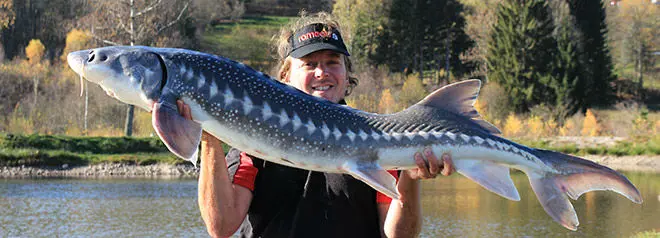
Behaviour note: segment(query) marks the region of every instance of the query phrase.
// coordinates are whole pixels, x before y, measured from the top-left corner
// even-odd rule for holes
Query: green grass
[[[130,137],[74,137],[68,136],[0,134],[0,166],[61,166],[65,164],[71,166],[90,165],[102,163],[119,163],[137,165],[146,165],[159,163],[174,164],[188,163],[169,152],[159,138],[155,137],[144,138]],[[222,145],[226,153],[229,149],[227,145]]]
[[[267,72],[274,65],[275,61],[273,57],[272,44],[271,38],[277,34],[281,26],[285,25],[291,18],[289,17],[267,16],[262,16],[258,17],[246,17],[236,22],[222,23],[214,26],[207,30],[202,38],[200,50],[242,62],[258,70]]]
[[[649,231],[646,231],[638,233],[630,237],[637,238],[660,238],[660,232],[653,230]]]
[[[634,138],[627,141],[618,142],[615,146],[599,146],[580,148],[573,144],[566,144],[555,146],[551,146],[548,140],[515,139],[516,142],[530,147],[542,149],[551,150],[568,154],[572,154],[581,156],[586,155],[599,155],[622,156],[651,155],[660,155],[660,136],[655,136],[651,138]]]

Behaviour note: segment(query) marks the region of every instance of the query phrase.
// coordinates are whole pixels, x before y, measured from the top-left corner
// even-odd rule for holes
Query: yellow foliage
[[[385,89],[381,94],[381,96],[378,108],[380,113],[394,113],[396,109],[396,103],[391,93],[391,89]]]
[[[72,29],[68,34],[67,32],[65,48],[62,55],[60,60],[66,61],[68,53],[76,51],[86,49],[91,47],[91,41],[92,37],[89,31],[84,31],[76,29]]]
[[[658,135],[658,134],[660,131],[660,120],[656,120],[655,122],[654,129],[654,134]]]
[[[474,107],[479,113],[479,114],[487,120],[488,119],[484,116],[487,114],[487,107],[488,103],[478,99],[476,100],[475,101]]]
[[[591,109],[587,109],[581,133],[584,136],[596,136],[600,135],[602,129],[597,120],[594,114]]]
[[[36,64],[40,63],[43,58],[45,51],[45,47],[40,40],[36,39],[32,39],[29,43],[27,47],[25,49],[27,59],[28,57],[28,62],[31,64]]]
[[[538,116],[532,116],[532,117],[528,119],[527,123],[528,127],[528,134],[534,137],[539,137],[544,135],[544,126],[542,121],[540,117]]]
[[[510,113],[505,122],[503,134],[506,136],[515,136],[519,134],[522,131],[523,125],[522,121],[514,114]]]
[[[370,94],[362,94],[358,95],[354,95],[348,98],[346,98],[347,105],[354,108],[365,111],[372,112],[377,112],[378,110],[377,96]]]
[[[551,118],[545,124],[545,131],[544,135],[547,136],[555,135],[555,133],[557,130],[558,124],[555,120]]]
[[[400,97],[401,106],[405,108],[412,105],[416,103],[422,99],[427,95],[427,92],[419,78],[419,76],[416,72],[415,74],[410,74],[405,81],[401,90]]]
[[[566,136],[570,135],[570,134],[575,128],[575,123],[572,121],[574,120],[568,120],[564,125],[564,126],[560,128],[559,133],[562,136]]]

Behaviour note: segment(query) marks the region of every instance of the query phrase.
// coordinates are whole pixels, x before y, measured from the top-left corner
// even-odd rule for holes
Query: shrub
[[[513,113],[510,113],[505,122],[503,133],[506,136],[518,136],[522,130],[523,126],[523,122]]]
[[[584,136],[599,136],[601,133],[601,127],[598,122],[592,110],[591,109],[587,109],[587,110],[583,124],[583,127],[581,133]]]
[[[37,64],[41,62],[43,58],[45,51],[45,47],[40,40],[36,39],[32,39],[29,43],[27,47],[25,49],[27,59],[28,57],[28,62],[31,64]]]

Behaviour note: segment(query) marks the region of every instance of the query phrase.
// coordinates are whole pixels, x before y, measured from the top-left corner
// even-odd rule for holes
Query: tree
[[[578,50],[579,68],[582,69],[581,78],[577,91],[581,93],[580,97],[586,98],[580,107],[583,111],[592,106],[599,105],[607,105],[613,102],[614,96],[614,91],[611,84],[615,79],[612,69],[612,62],[606,40],[607,32],[605,8],[604,4],[602,0],[567,0],[571,14],[575,19],[576,27],[579,33],[580,39],[577,48]]]
[[[525,112],[532,106],[540,103],[549,98],[554,99],[553,91],[548,87],[554,79],[552,73],[552,68],[554,53],[556,49],[556,43],[552,35],[554,29],[547,4],[540,0],[506,0],[499,5],[497,11],[497,21],[493,27],[488,47],[487,63],[488,67],[488,79],[501,85],[510,98],[512,109],[518,112]]]
[[[381,43],[374,58],[375,62],[388,65],[394,72],[405,72],[418,71],[420,79],[424,78],[423,72],[429,70],[438,71],[442,69],[447,72],[451,71],[455,75],[461,75],[473,69],[460,59],[461,55],[469,50],[475,44],[464,32],[466,22],[463,16],[463,5],[456,0],[442,0],[438,1],[422,0],[393,0],[389,15],[389,21],[381,38]]]
[[[638,94],[641,95],[643,89],[644,79],[644,73],[650,69],[655,63],[650,51],[660,49],[660,5],[654,4],[649,1],[635,0],[623,1],[616,7],[611,7],[608,16],[611,16],[608,24],[613,41],[613,52],[616,60],[618,68],[623,69],[632,64],[633,65],[634,77],[637,81],[637,86]]]
[[[394,113],[396,108],[396,103],[391,93],[391,91],[389,88],[382,91],[381,96],[378,107],[380,113],[385,113],[389,114],[390,113]]]
[[[333,6],[333,13],[341,22],[343,29],[342,33],[348,40],[348,45],[352,57],[356,62],[373,63],[373,58],[385,29],[387,22],[387,15],[390,10],[391,0],[376,0],[372,1],[358,0],[337,0]]]
[[[403,85],[403,86],[399,95],[400,103],[400,108],[406,108],[418,102],[426,96],[427,92],[422,83],[420,79],[414,74],[410,74],[407,78]]]
[[[555,25],[557,25],[554,36],[557,43],[557,50],[552,70],[554,78],[549,86],[554,92],[554,101],[549,104],[552,108],[552,115],[555,121],[562,125],[564,124],[564,120],[581,109],[579,105],[585,105],[584,101],[584,97],[580,97],[578,90],[578,85],[580,81],[580,70],[578,62],[577,40],[579,39],[577,32],[574,27],[574,18],[569,13],[567,4],[562,1],[556,1],[554,7]]]
[[[34,39],[30,41],[28,45],[25,49],[27,59],[30,64],[37,64],[41,62],[43,58],[46,49],[45,47],[39,39]]]
[[[15,18],[13,8],[13,1],[11,0],[0,0],[0,29],[6,28],[12,24]]]

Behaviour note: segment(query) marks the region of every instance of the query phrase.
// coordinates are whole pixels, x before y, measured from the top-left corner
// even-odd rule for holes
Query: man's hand
[[[442,154],[442,161],[439,161],[430,148],[426,148],[423,150],[424,156],[422,153],[418,152],[414,154],[414,158],[418,168],[412,169],[407,171],[407,173],[411,179],[419,180],[420,179],[428,179],[435,178],[439,173],[444,176],[448,176],[452,174],[455,170],[450,154],[446,153]]]

